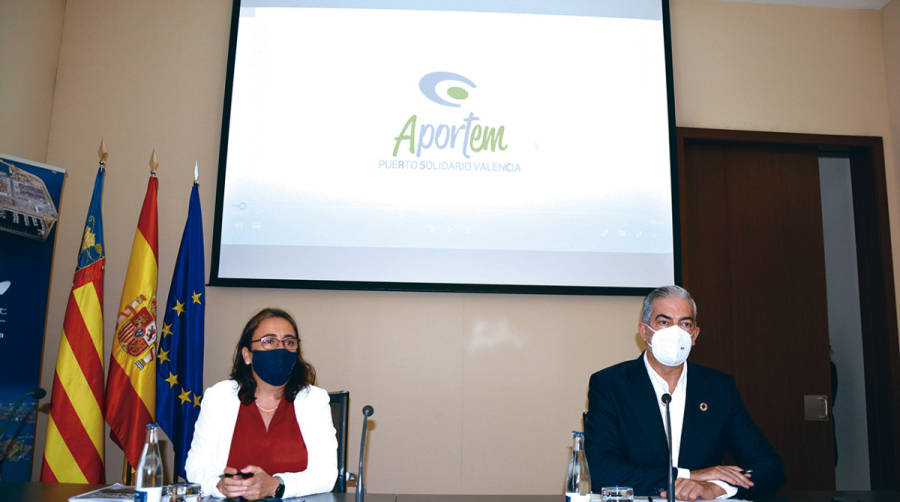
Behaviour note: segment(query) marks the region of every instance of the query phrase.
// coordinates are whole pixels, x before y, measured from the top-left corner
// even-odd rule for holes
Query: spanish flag
[[[110,426],[111,439],[124,451],[126,458],[132,467],[137,468],[144,443],[146,425],[154,421],[156,385],[156,356],[158,332],[156,321],[157,310],[156,303],[158,264],[158,237],[157,204],[158,180],[154,169],[151,174],[135,234],[121,297],[114,338],[111,351],[106,390],[105,420]]]
[[[102,313],[105,252],[103,245],[102,210],[102,195],[105,172],[105,154],[101,145],[101,160],[95,182],[85,225],[76,269],[65,313],[52,389],[51,402],[41,474],[41,482],[87,483],[96,484],[104,482],[103,363],[103,322]]]

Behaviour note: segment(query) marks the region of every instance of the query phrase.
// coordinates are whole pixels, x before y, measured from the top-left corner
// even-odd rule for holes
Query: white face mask
[[[678,326],[672,326],[655,331],[651,327],[647,326],[654,333],[648,345],[651,348],[653,356],[661,363],[667,366],[679,366],[687,360],[692,346],[692,339],[689,333],[688,333]]]

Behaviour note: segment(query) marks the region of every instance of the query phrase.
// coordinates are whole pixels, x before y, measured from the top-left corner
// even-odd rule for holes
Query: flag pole
[[[156,153],[154,148],[149,163],[150,167],[150,171],[152,176],[156,176],[157,174],[157,170],[159,165],[158,160]]]
[[[103,377],[103,297],[105,253],[102,222],[102,195],[108,151],[102,138],[98,150],[99,164],[83,229],[71,287],[65,312],[55,369],[45,445],[40,477],[41,482],[103,484],[104,480],[104,422],[102,411],[105,400]]]
[[[133,477],[135,471],[130,465],[126,457],[123,461],[123,469],[122,476],[123,484],[128,485],[133,485],[132,481]]]
[[[198,417],[203,393],[203,371],[205,296],[203,240],[202,220],[198,188],[199,172],[198,164],[195,160],[194,173],[194,183],[190,190],[187,218],[179,247],[168,295],[162,327],[164,335],[160,338],[156,392],[156,420],[171,441],[175,460],[173,478],[185,477],[185,462],[188,450],[192,441],[194,424]]]
[[[108,157],[108,151],[104,141],[101,137],[101,142],[98,151],[99,163],[101,167],[105,167],[105,164]]]
[[[110,437],[125,453],[122,478],[124,483],[132,484],[136,477],[136,469],[139,465],[146,425],[154,422],[156,369],[157,323],[156,300],[158,269],[158,213],[157,206],[158,180],[157,176],[158,160],[154,149],[149,160],[150,173],[145,196],[141,207],[121,294],[112,346],[106,388],[105,419],[110,427]]]
[[[136,466],[131,466],[126,457],[123,461],[123,465],[122,478],[123,484],[130,485],[132,484],[136,470]],[[155,149],[153,149],[149,162],[151,176],[157,176],[157,169],[159,164]]]

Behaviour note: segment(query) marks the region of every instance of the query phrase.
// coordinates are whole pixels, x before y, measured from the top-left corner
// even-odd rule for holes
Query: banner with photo
[[[60,168],[7,155],[0,154],[0,475],[3,481],[30,481],[37,405],[47,393],[39,387],[42,349],[44,339],[49,285],[60,197],[66,171]]]

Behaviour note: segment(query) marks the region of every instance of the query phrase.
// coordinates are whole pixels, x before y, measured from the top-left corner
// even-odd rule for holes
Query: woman
[[[243,497],[250,500],[268,497],[293,497],[330,491],[337,477],[336,440],[327,391],[314,386],[315,370],[303,359],[296,323],[288,313],[278,309],[267,308],[254,315],[245,326],[235,351],[231,380],[219,382],[206,390],[185,465],[188,481],[201,483],[203,493],[219,497]]]

